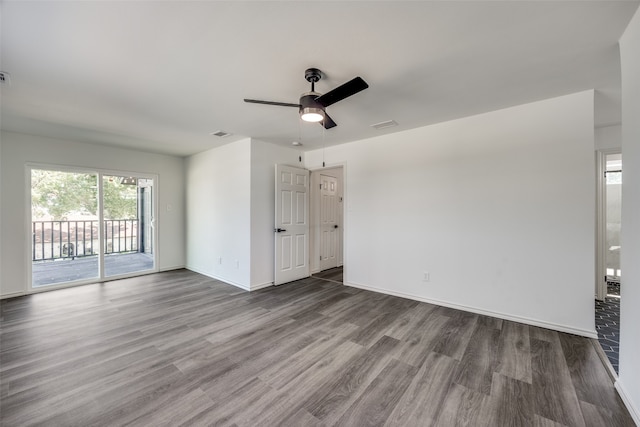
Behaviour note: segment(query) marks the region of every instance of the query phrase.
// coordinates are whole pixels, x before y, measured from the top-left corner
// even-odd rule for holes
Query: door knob
[[[274,231],[279,233],[280,232],[285,232],[286,230],[287,229],[277,228],[275,229],[274,230]]]
[[[334,224],[334,228],[337,229],[338,227],[337,223],[335,226]]]

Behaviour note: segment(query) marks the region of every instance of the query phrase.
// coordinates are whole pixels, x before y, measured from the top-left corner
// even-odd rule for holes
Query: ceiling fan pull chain
[[[300,120],[298,120],[298,141],[300,145],[299,152],[299,162],[302,163],[302,148],[301,150],[302,142],[302,124]]]
[[[322,164],[324,169],[325,165],[325,136],[326,128],[324,125],[324,118],[323,121],[323,126],[322,135],[323,153],[323,162]]]

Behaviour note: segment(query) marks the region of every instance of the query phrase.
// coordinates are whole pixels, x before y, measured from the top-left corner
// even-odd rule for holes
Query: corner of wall
[[[189,269],[245,289],[250,290],[250,279],[251,261],[250,251],[251,162],[251,140],[247,138],[188,157],[186,171],[187,246],[187,259],[186,264]]]
[[[299,152],[291,147],[277,145],[258,140],[251,139],[251,165],[250,169],[251,179],[250,197],[251,225],[250,241],[251,251],[251,266],[250,289],[255,290],[272,285],[274,280],[274,267],[275,245],[273,229],[275,221],[275,164],[300,165]]]
[[[637,326],[640,322],[640,268],[637,262],[637,257],[640,252],[640,124],[638,120],[640,114],[640,57],[637,53],[640,49],[640,10],[638,8],[620,40],[622,88],[622,147],[624,167],[623,201],[622,208],[621,255],[621,267],[624,277],[621,289],[620,338],[620,356],[619,379],[616,386],[629,410],[634,415],[636,423],[640,424],[640,366],[637,362],[640,351],[640,330]]]

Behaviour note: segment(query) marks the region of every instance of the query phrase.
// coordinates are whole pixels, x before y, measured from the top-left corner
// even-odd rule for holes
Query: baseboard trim
[[[164,272],[178,270],[187,268],[183,265],[180,266],[169,267],[165,267],[158,270],[160,272]]]
[[[593,347],[605,368],[610,378],[612,383],[614,383],[617,381],[618,377],[616,372],[599,342],[597,339],[591,339]]]
[[[106,283],[154,274],[176,270],[183,269],[186,267],[170,267],[170,268],[147,270],[139,273],[135,272],[131,274],[126,273],[122,275],[108,277],[101,280],[97,278],[86,279],[74,282],[69,282],[33,288],[27,291],[15,292],[10,294],[0,295],[0,300],[3,299],[35,294],[65,289],[81,286],[95,285],[101,283]]]
[[[414,300],[418,301],[460,310],[511,321],[527,324],[544,328],[573,334],[590,338],[598,338],[596,330],[587,330],[554,323],[496,312],[435,299],[427,298],[421,296],[379,288],[352,282],[344,282],[345,285],[371,291]]]
[[[623,402],[628,410],[630,414],[637,426],[640,426],[640,410],[635,406],[633,402],[630,398],[622,382],[618,379],[614,385]]]
[[[253,291],[273,286],[273,282],[269,281],[271,282],[266,282],[261,284],[253,285],[251,285],[251,289],[249,290]]]
[[[16,292],[0,295],[0,300],[5,299],[13,298],[27,295],[29,294],[23,291],[19,291],[21,292]]]
[[[222,282],[233,286],[237,287],[246,291],[251,291],[251,289],[250,288],[246,286],[232,281],[223,277],[214,275],[204,271],[191,267],[186,266],[185,269],[192,271],[196,273],[201,274],[208,277]]]

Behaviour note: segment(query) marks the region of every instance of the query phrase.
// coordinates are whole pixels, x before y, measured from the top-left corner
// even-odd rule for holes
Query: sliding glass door
[[[154,177],[132,174],[103,173],[98,171],[83,171],[59,170],[33,167],[30,171],[31,185],[31,218],[29,232],[31,243],[31,289],[56,285],[60,286],[95,282],[106,278],[125,277],[155,270]]]
[[[153,246],[153,216],[152,212],[153,180],[130,176],[122,176],[104,175],[103,180],[103,187],[104,201],[103,205],[104,237],[104,276],[115,276],[154,269]]]
[[[74,172],[40,169],[31,169],[31,230],[32,285],[35,288],[63,283],[100,278],[98,257],[100,226],[98,215],[98,177],[97,173]]]

